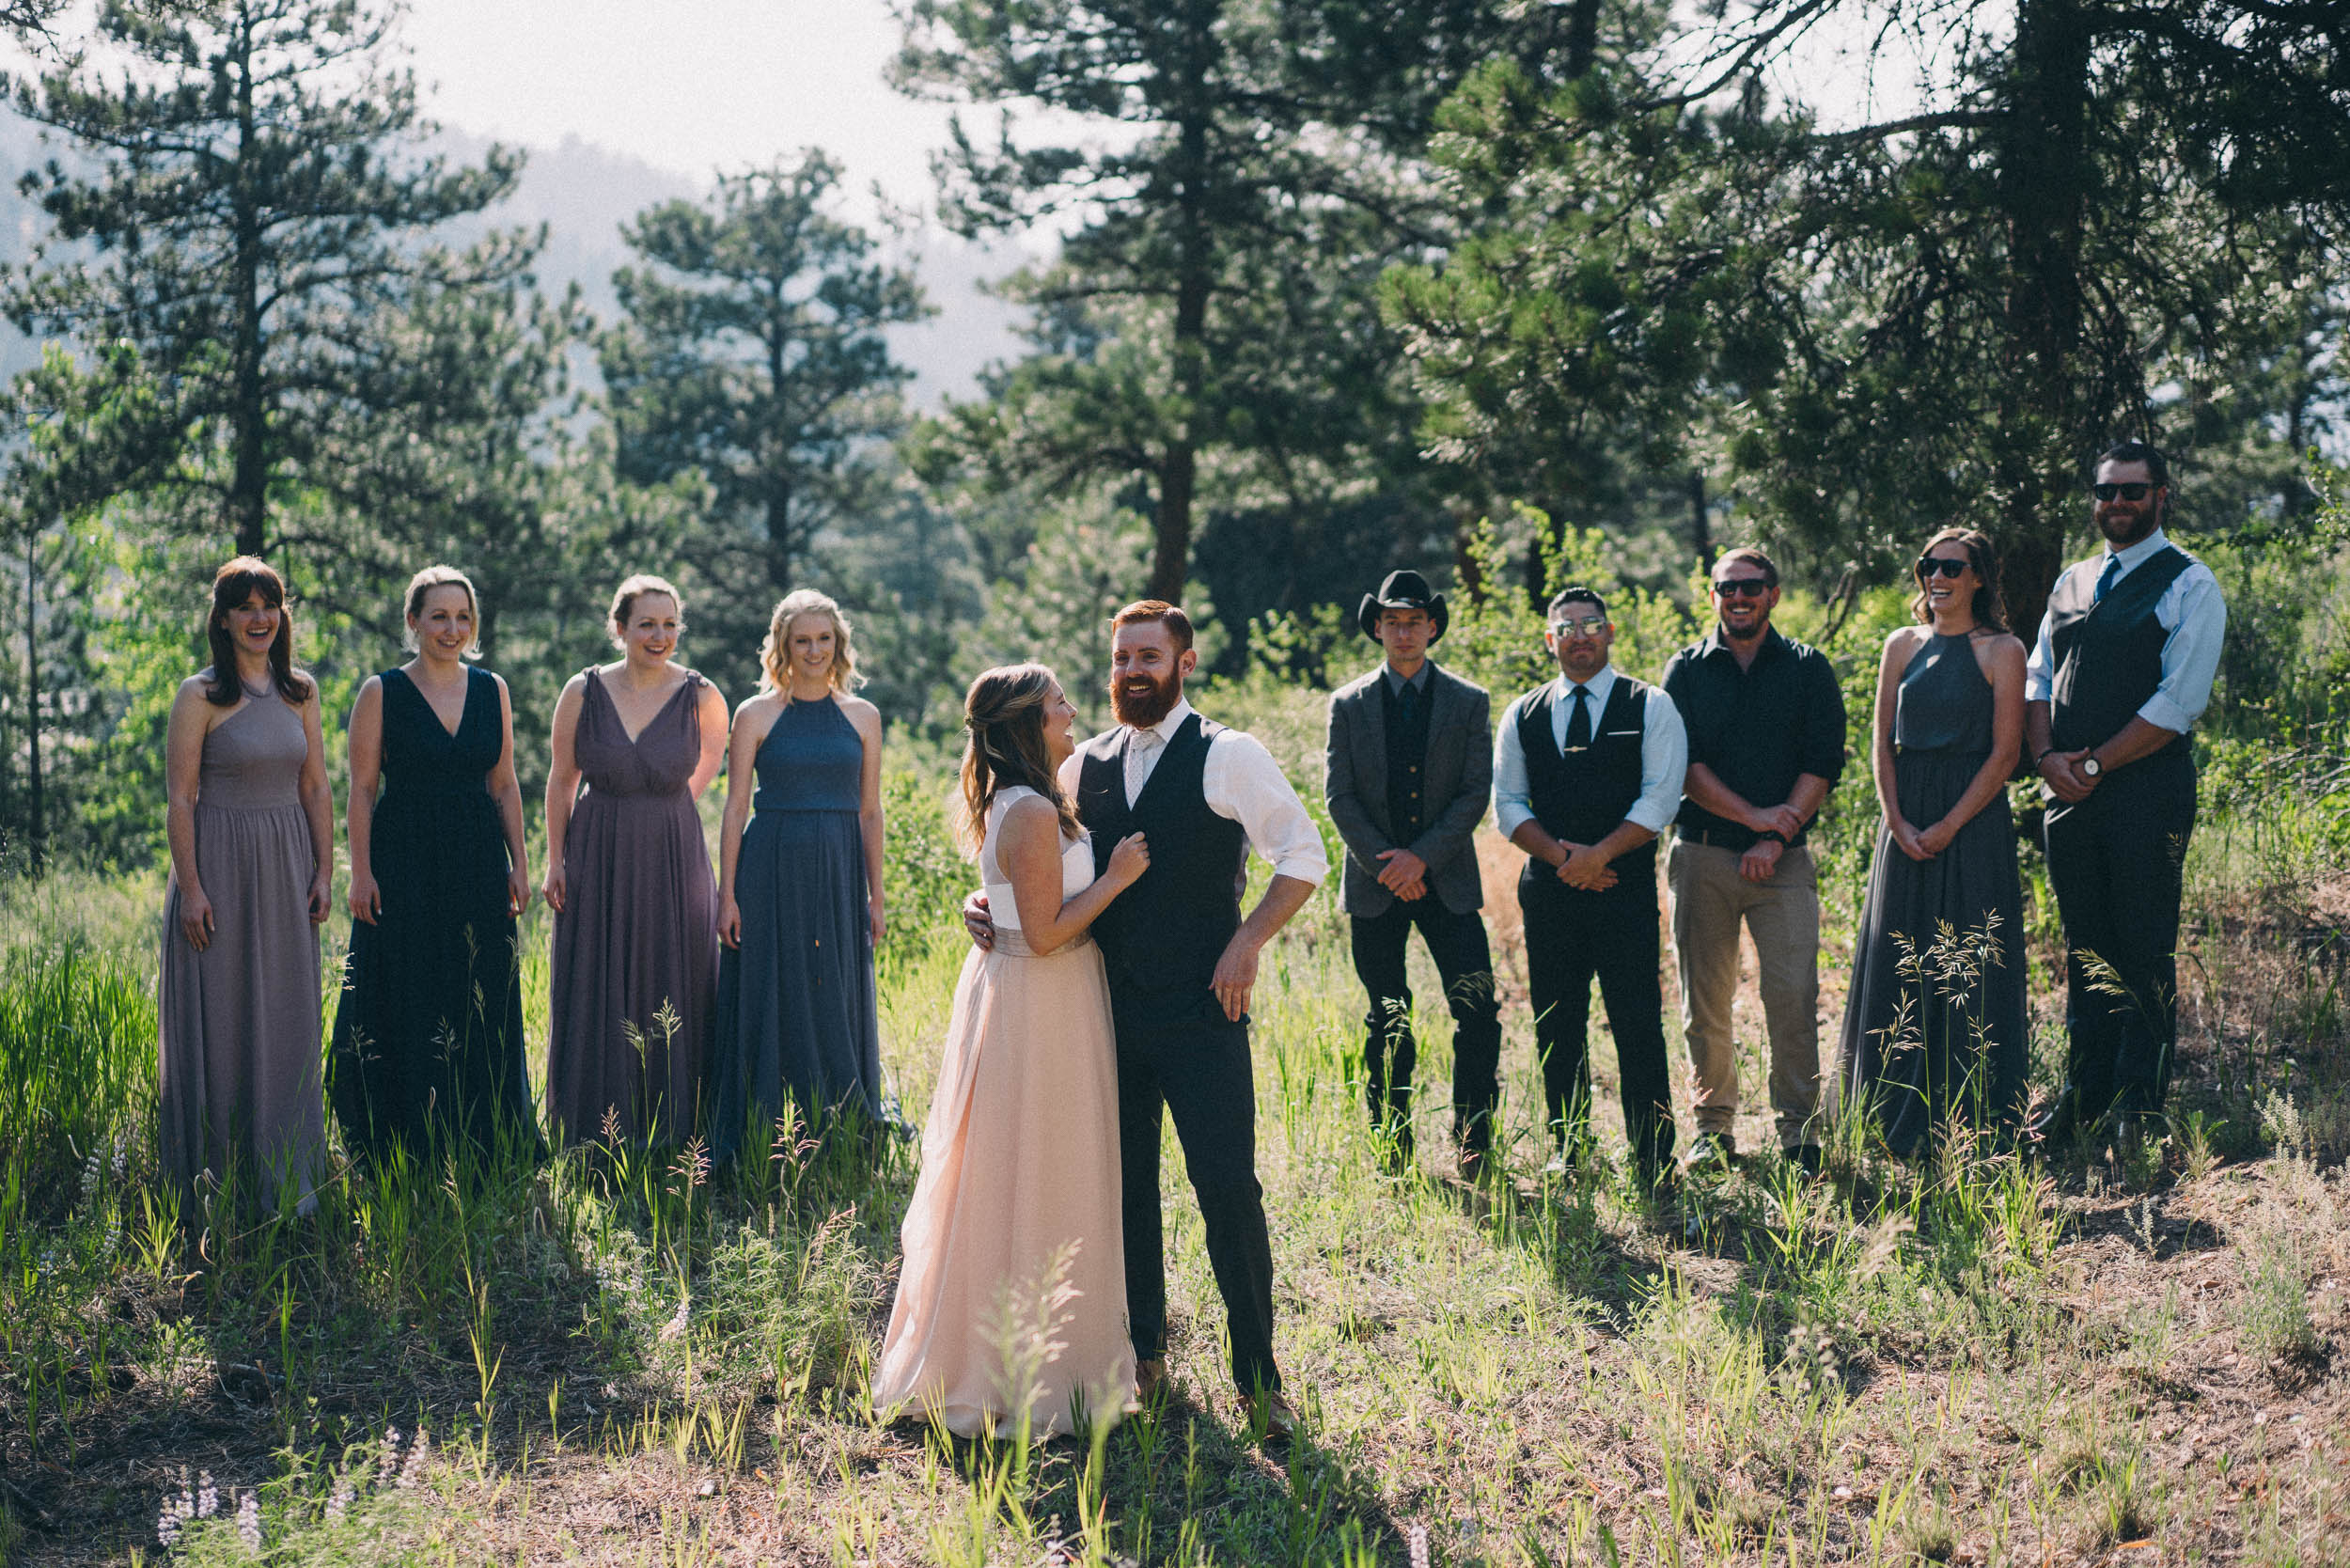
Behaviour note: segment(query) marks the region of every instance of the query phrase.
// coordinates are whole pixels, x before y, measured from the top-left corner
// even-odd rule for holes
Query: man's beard
[[[2101,535],[2117,547],[2125,548],[2147,537],[2161,523],[2159,509],[2152,505],[2130,513],[2100,513],[2097,520]]]
[[[1182,680],[1179,674],[1170,674],[1164,682],[1154,682],[1149,692],[1136,692],[1128,690],[1130,682],[1149,678],[1132,675],[1114,676],[1110,683],[1110,693],[1114,714],[1120,723],[1138,729],[1150,729],[1165,718],[1182,698]]]

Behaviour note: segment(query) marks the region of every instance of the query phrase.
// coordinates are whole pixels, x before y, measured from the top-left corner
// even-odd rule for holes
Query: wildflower
[[[663,1341],[674,1340],[684,1334],[689,1323],[691,1298],[690,1292],[682,1294],[675,1313],[660,1331],[659,1338]]]
[[[185,1521],[194,1516],[195,1504],[188,1488],[185,1467],[180,1471],[180,1483],[176,1490],[164,1496],[160,1505],[156,1529],[159,1546],[169,1548],[179,1544]]]
[[[208,1470],[200,1473],[199,1478],[195,1517],[198,1519],[210,1519],[219,1512],[219,1496],[217,1488]]]
[[[131,1146],[128,1127],[118,1127],[113,1140],[111,1153],[111,1173],[118,1184],[126,1175]]]
[[[425,1465],[429,1459],[431,1441],[428,1431],[420,1428],[415,1434],[406,1460],[401,1469],[398,1484],[401,1490],[412,1490],[423,1480]]]
[[[257,1493],[247,1492],[241,1499],[235,1516],[238,1530],[249,1555],[259,1556],[262,1550],[263,1539]]]
[[[350,1507],[355,1499],[355,1484],[347,1474],[340,1479],[326,1506],[325,1516],[330,1523],[341,1521],[347,1514]]]
[[[1425,1523],[1416,1523],[1411,1526],[1407,1538],[1407,1549],[1411,1568],[1430,1568],[1431,1560],[1428,1529]]]
[[[102,1156],[94,1146],[85,1163],[80,1190],[80,1205],[86,1209],[94,1202],[98,1191],[102,1167]]]
[[[402,1435],[395,1425],[387,1429],[378,1459],[376,1480],[379,1486],[389,1485],[400,1467]]]

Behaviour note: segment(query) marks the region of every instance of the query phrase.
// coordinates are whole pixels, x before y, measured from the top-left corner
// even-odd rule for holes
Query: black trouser
[[[1410,932],[1417,926],[1436,966],[1455,1026],[1452,1096],[1455,1136],[1464,1148],[1483,1152],[1491,1147],[1491,1122],[1497,1101],[1497,1068],[1502,1031],[1486,932],[1479,911],[1451,912],[1431,892],[1413,902],[1397,901],[1381,916],[1351,918],[1351,944],[1355,968],[1368,994],[1364,1059],[1369,1107],[1374,1123],[1388,1128],[1406,1151],[1411,1146],[1410,1102],[1417,1046],[1411,1024],[1412,995],[1406,977],[1406,944]]]
[[[2044,823],[2048,869],[2066,938],[2068,1051],[2065,1099],[2072,1112],[2092,1120],[2112,1111],[2154,1112],[2163,1105],[2175,1040],[2176,953],[2185,856],[2196,816],[2196,778],[2190,756],[2183,745],[2175,751],[2113,771],[2084,803],[2049,805]]]
[[[1591,982],[1597,978],[1618,1054],[1626,1131],[1636,1162],[1644,1176],[1659,1169],[1672,1157],[1674,1143],[1670,1083],[1662,1017],[1660,915],[1653,867],[1643,860],[1608,890],[1595,892],[1567,887],[1549,866],[1533,861],[1519,884],[1537,1057],[1543,1068],[1549,1125],[1562,1146],[1587,1130],[1590,1099],[1586,1037]]]
[[[1166,1290],[1159,1173],[1163,1106],[1172,1114],[1187,1173],[1202,1213],[1209,1256],[1228,1314],[1232,1376],[1243,1393],[1277,1390],[1281,1384],[1273,1355],[1272,1260],[1261,1186],[1254,1173],[1254,1104],[1247,1025],[1187,1009],[1172,1017],[1142,1005],[1120,1006],[1116,1021],[1122,1190],[1121,1208],[1130,1337],[1138,1358],[1162,1356],[1166,1341]]]

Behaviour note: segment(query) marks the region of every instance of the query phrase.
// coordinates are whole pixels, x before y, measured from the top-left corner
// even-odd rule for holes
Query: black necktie
[[[1578,683],[1574,686],[1574,709],[1571,716],[1566,734],[1566,751],[1573,752],[1588,749],[1591,743],[1592,734],[1589,705],[1590,693],[1585,685]]]
[[[1399,726],[1407,730],[1415,726],[1418,702],[1418,689],[1413,682],[1405,681],[1398,689],[1396,702]]]
[[[2094,587],[2092,594],[2092,605],[2102,602],[2120,575],[2121,564],[2118,554],[2108,554],[2105,566]]]

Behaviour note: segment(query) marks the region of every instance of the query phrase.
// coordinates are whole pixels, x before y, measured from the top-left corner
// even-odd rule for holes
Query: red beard
[[[1114,676],[1110,683],[1110,694],[1114,714],[1120,723],[1138,729],[1148,729],[1156,725],[1169,713],[1182,698],[1181,676],[1172,674],[1162,682],[1155,682],[1147,693],[1128,690],[1130,682],[1149,678],[1132,675]]]

